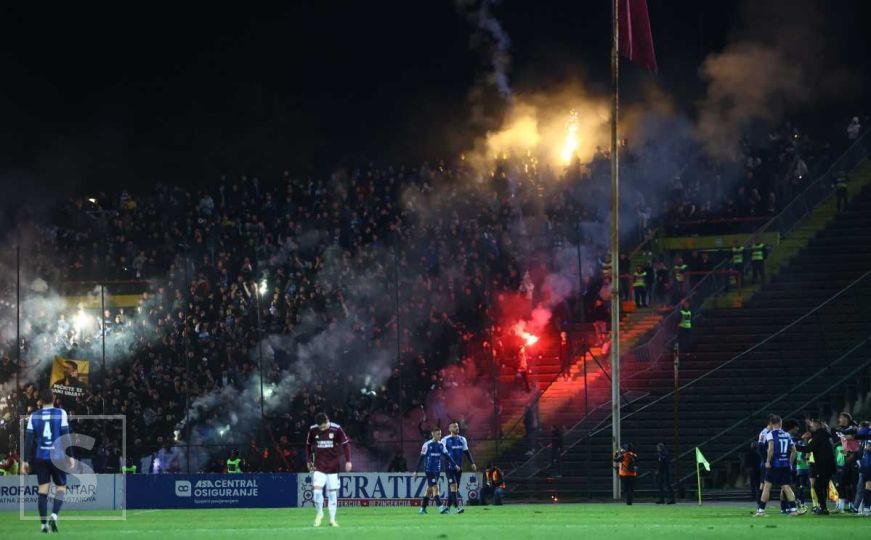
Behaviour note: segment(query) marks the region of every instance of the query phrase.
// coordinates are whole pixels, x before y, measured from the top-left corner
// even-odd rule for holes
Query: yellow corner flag
[[[710,465],[697,446],[695,450],[696,460],[697,464],[701,464],[707,470],[705,471],[710,471]]]

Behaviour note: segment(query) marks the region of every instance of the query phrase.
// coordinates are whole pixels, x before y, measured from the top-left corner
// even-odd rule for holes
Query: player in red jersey
[[[326,413],[318,413],[315,417],[315,425],[311,426],[306,440],[306,454],[314,490],[314,502],[317,511],[314,526],[320,526],[323,516],[323,506],[324,498],[323,489],[326,485],[328,502],[329,526],[338,527],[336,520],[337,500],[337,494],[340,487],[338,475],[340,470],[339,461],[340,450],[344,453],[345,471],[350,473],[353,467],[350,458],[350,441],[341,427],[337,424],[331,423]]]

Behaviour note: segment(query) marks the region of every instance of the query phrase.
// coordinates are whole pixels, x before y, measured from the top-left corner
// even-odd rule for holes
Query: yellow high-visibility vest
[[[681,320],[678,327],[682,328],[687,329],[692,329],[692,311],[689,309],[680,309]]]
[[[765,243],[756,243],[758,244],[753,244],[751,254],[751,261],[760,261],[764,260],[764,253]]]
[[[633,287],[642,288],[646,287],[645,279],[648,272],[644,271],[642,272],[638,272],[634,273],[634,278]]]

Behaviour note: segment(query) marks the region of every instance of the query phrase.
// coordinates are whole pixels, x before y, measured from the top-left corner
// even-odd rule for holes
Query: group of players
[[[70,430],[67,413],[62,409],[54,406],[54,397],[49,389],[39,396],[44,407],[30,415],[28,420],[23,451],[22,473],[36,473],[38,484],[38,509],[43,533],[58,532],[58,519],[66,492],[67,472],[73,468],[74,460],[65,452],[72,446],[69,442]],[[306,454],[309,458],[309,468],[312,475],[316,513],[314,527],[320,526],[324,516],[323,507],[326,493],[330,526],[337,527],[336,514],[338,504],[340,453],[344,455],[344,472],[351,472],[350,440],[339,425],[331,422],[325,413],[319,413],[309,431],[306,444]],[[463,456],[467,457],[473,471],[477,469],[470,453],[466,439],[459,434],[459,423],[453,422],[449,425],[450,435],[441,439],[441,428],[432,428],[432,439],[424,443],[417,469],[424,465],[427,487],[419,512],[425,514],[430,499],[441,505],[438,486],[443,461],[447,461],[451,467],[445,470],[449,485],[448,501],[441,509],[441,513],[449,513],[452,504],[460,514],[464,512],[458,492]],[[48,501],[52,498],[52,513],[48,514]],[[51,482],[55,485],[55,492],[50,494]]]
[[[864,516],[871,517],[871,430],[868,426],[856,427],[848,413],[842,413],[839,417],[839,427],[832,430],[819,419],[806,419],[807,431],[799,435],[799,422],[792,420],[785,423],[778,415],[769,415],[767,424],[758,435],[757,446],[761,459],[761,490],[754,517],[767,517],[766,507],[771,498],[772,488],[780,488],[781,512],[792,517],[807,513],[808,509],[804,502],[804,488],[809,482],[813,504],[812,512],[817,515],[828,515],[827,500],[830,490],[830,483],[837,470],[833,437],[838,437],[849,455],[850,471],[854,467],[860,471],[863,481],[858,487],[863,493]],[[856,480],[849,475],[845,478],[844,487]]]
[[[449,435],[443,438],[440,427],[433,427],[430,433],[432,438],[423,444],[413,478],[417,478],[422,466],[426,477],[426,490],[418,513],[425,514],[431,500],[440,507],[440,514],[449,514],[452,505],[458,514],[463,513],[462,501],[458,494],[462,471],[463,457],[467,458],[473,471],[477,470],[465,437],[459,435],[459,423],[454,421],[449,424]],[[344,454],[345,472],[351,472],[350,440],[339,425],[331,422],[325,413],[318,413],[315,417],[315,423],[309,430],[306,443],[306,453],[312,478],[314,501],[316,512],[314,526],[319,528],[323,519],[324,490],[328,503],[329,523],[330,527],[338,527],[336,516],[339,488],[340,454]],[[439,479],[444,469],[449,487],[447,504],[442,503],[439,488]]]
[[[764,517],[774,488],[780,488],[781,512],[791,516],[806,514],[808,509],[804,502],[804,485],[810,483],[814,505],[813,514],[828,515],[827,504],[830,482],[837,469],[832,437],[837,436],[846,450],[851,468],[857,469],[863,481],[856,486],[863,494],[864,515],[871,517],[871,429],[868,425],[856,426],[849,414],[843,413],[839,417],[839,426],[832,431],[819,419],[806,420],[808,431],[800,436],[798,421],[784,422],[778,415],[770,415],[766,426],[759,434],[757,446],[761,459],[761,491],[754,516]],[[22,467],[25,474],[32,470],[38,478],[38,506],[42,532],[58,532],[57,521],[65,496],[67,461],[73,461],[65,452],[66,447],[61,438],[70,434],[69,421],[65,410],[53,406],[53,397],[49,390],[41,399],[44,407],[30,416],[27,425]],[[426,515],[430,500],[440,507],[440,514],[449,513],[452,505],[458,514],[465,512],[458,494],[464,456],[473,471],[477,470],[466,439],[459,434],[459,424],[455,421],[449,424],[449,435],[443,438],[440,427],[431,428],[431,438],[423,444],[413,477],[417,478],[422,466],[426,477],[426,489],[419,512]],[[323,507],[326,493],[330,526],[337,527],[336,514],[338,503],[340,455],[344,457],[344,472],[351,472],[350,440],[339,425],[331,422],[325,413],[319,413],[309,431],[305,447],[312,479],[316,512],[314,527],[320,526],[324,516]],[[446,504],[442,504],[439,488],[439,478],[444,470],[450,490]],[[56,488],[52,498],[52,513],[48,515],[49,483],[54,482]],[[857,481],[849,475],[842,478],[842,485],[849,486]]]
[[[454,421],[449,424],[449,435],[443,438],[441,428],[433,427],[431,431],[432,438],[423,444],[414,475],[416,479],[421,466],[424,466],[427,488],[421,503],[420,514],[426,514],[430,499],[441,507],[439,512],[443,514],[449,513],[452,504],[458,514],[464,512],[458,492],[461,480],[463,457],[467,458],[473,471],[478,470],[471,455],[466,438],[459,434],[459,423]],[[446,505],[442,505],[439,489],[439,479],[444,461],[446,461],[445,474],[449,487],[448,500]]]

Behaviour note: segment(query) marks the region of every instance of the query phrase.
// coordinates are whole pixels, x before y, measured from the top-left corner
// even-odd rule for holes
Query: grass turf
[[[60,531],[65,537],[94,539],[141,538],[164,540],[203,538],[286,539],[296,534],[305,534],[305,538],[348,537],[356,540],[404,538],[427,539],[497,539],[516,540],[531,538],[595,540],[677,538],[727,538],[734,540],[775,534],[777,538],[808,538],[820,535],[854,534],[863,530],[871,533],[871,519],[848,515],[785,517],[775,513],[766,518],[751,518],[749,505],[712,504],[701,507],[687,504],[668,506],[637,504],[631,507],[617,504],[560,504],[556,505],[508,505],[500,507],[468,507],[464,515],[439,515],[437,507],[422,517],[413,507],[369,508],[338,508],[339,529],[328,528],[326,518],[320,529],[312,529],[313,509],[150,510],[130,510],[125,521],[93,521],[65,520],[61,514]],[[19,521],[16,513],[2,513],[0,517],[0,538],[18,539],[38,535],[38,521]],[[85,513],[69,514],[84,517]]]

